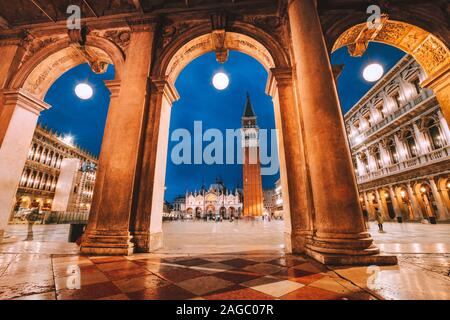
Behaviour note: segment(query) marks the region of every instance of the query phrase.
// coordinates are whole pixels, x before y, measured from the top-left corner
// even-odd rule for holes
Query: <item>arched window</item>
[[[43,149],[42,145],[41,148],[40,146],[34,156],[33,160],[35,161],[39,161],[41,155],[43,150]]]
[[[418,153],[416,141],[413,133],[412,130],[410,130],[405,134],[404,138],[406,139],[404,139],[407,149],[408,153],[410,158],[414,158],[414,157],[418,156]]]
[[[380,116],[380,120],[385,118],[384,106],[382,102],[379,103],[375,106],[377,107],[375,107],[378,112],[379,116]]]
[[[442,148],[445,144],[443,140],[443,136],[441,132],[441,129],[438,123],[438,122],[433,119],[431,119],[426,122],[426,134],[430,143],[431,147],[433,150],[437,149]]]
[[[20,182],[20,186],[24,187],[27,184],[29,175],[30,175],[30,170],[28,169],[24,171]]]
[[[55,152],[51,151],[48,156],[47,158],[46,165],[51,165],[51,164],[53,157],[54,153]]]
[[[35,154],[37,147],[36,143],[35,145],[34,143],[30,150],[28,155],[28,159],[31,160],[32,160]]]
[[[48,150],[46,149],[45,148],[41,155],[40,160],[41,163],[45,163],[47,158]]]
[[[420,85],[420,80],[418,76],[414,78],[411,82],[411,83],[414,87],[416,92],[416,94],[420,94],[422,89]]]
[[[36,173],[34,170],[29,176],[28,178],[27,187],[30,188],[31,188],[33,184],[35,179]]]
[[[365,153],[363,153],[360,158],[362,165],[363,163],[363,167],[365,171],[365,172],[369,172],[370,171],[369,169],[368,160]]]
[[[383,165],[382,163],[380,151],[378,147],[375,147],[370,150],[370,153],[374,160],[375,164],[375,168],[377,169],[381,169]]]
[[[397,148],[394,140],[392,139],[388,141],[386,150],[387,149],[390,159],[391,163],[394,164],[398,163],[398,157]]]
[[[394,100],[395,104],[397,108],[401,108],[402,104],[399,91],[395,92],[392,96],[392,97]]]

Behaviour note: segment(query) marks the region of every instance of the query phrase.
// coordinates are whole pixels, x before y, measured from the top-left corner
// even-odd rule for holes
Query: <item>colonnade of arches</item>
[[[407,222],[418,222],[427,220],[433,223],[440,221],[450,221],[450,181],[447,175],[440,176],[418,179],[413,181],[401,182],[374,189],[365,190],[360,193],[360,201],[363,208],[367,209],[370,218],[375,220],[375,210],[378,209],[386,220],[390,221]]]
[[[366,229],[360,207],[348,144],[326,43],[328,31],[322,29],[315,0],[292,0],[286,8],[286,22],[265,29],[247,21],[223,19],[223,12],[199,20],[172,39],[160,39],[158,22],[151,18],[129,19],[123,27],[131,33],[126,47],[100,34],[87,36],[85,45],[95,51],[102,60],[115,65],[116,79],[106,83],[111,92],[111,100],[102,148],[89,223],[81,247],[82,252],[88,254],[128,254],[156,249],[162,245],[162,212],[166,153],[171,104],[179,97],[173,84],[182,68],[199,55],[213,51],[223,60],[223,50],[237,50],[255,57],[269,72],[267,92],[273,97],[276,125],[280,132],[279,140],[280,167],[286,216],[286,249],[290,252],[304,252],[324,263],[395,263],[395,257],[375,255],[379,252]],[[20,59],[20,44],[13,42],[0,47],[0,54],[11,68],[0,74],[0,83],[2,87],[2,111],[0,115],[0,166],[10,170],[0,172],[1,190],[16,190],[39,112],[50,108],[42,99],[52,82],[63,72],[84,61],[64,34],[57,39],[20,65],[12,63]],[[436,66],[423,65],[427,73],[427,83],[433,86],[443,105],[445,116],[449,118],[446,101],[447,91],[441,76],[433,78],[437,71]],[[434,53],[434,47],[427,46],[431,41],[448,53],[448,49],[427,32],[426,39],[415,47],[419,62],[423,61],[418,53]],[[0,194],[0,229],[4,229],[4,216],[9,214],[11,200],[8,194]],[[24,158],[13,165],[8,162],[12,155]],[[339,39],[339,45],[351,45]],[[330,195],[322,190],[334,190]],[[335,155],[330,162],[331,151]]]

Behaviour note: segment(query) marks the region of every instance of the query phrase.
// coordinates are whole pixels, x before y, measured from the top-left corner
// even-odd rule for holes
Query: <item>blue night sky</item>
[[[268,73],[258,61],[244,54],[237,52],[230,52],[229,61],[222,65],[216,62],[214,53],[205,54],[192,62],[182,71],[175,84],[181,98],[173,105],[170,126],[170,135],[176,128],[184,128],[193,133],[194,121],[202,121],[203,132],[209,128],[216,128],[222,131],[239,128],[247,91],[249,92],[254,109],[258,117],[259,128],[275,129],[272,99],[264,93]],[[114,69],[112,65],[104,75],[95,75],[86,63],[68,71],[55,82],[46,95],[45,101],[53,107],[40,115],[40,122],[64,134],[72,134],[79,146],[97,155],[99,155],[109,102],[109,92],[102,80],[114,79]],[[372,43],[363,58],[353,58],[348,55],[346,48],[342,48],[331,55],[332,64],[345,64],[344,69],[338,81],[338,91],[344,113],[366,93],[373,84],[367,82],[362,79],[362,69],[370,62],[380,62],[387,72],[405,53],[387,45]],[[177,195],[184,194],[186,189],[192,190],[199,189],[203,182],[207,186],[215,181],[216,177],[220,177],[230,189],[242,184],[242,165],[175,165],[168,159],[166,175],[166,199],[170,201]],[[94,87],[94,96],[88,100],[81,100],[74,95],[74,88],[78,82],[88,82]],[[227,73],[230,78],[230,85],[226,90],[218,91],[211,84],[212,76],[219,71]],[[271,188],[279,177],[278,173],[271,176],[263,176],[263,188]],[[169,141],[169,158],[173,146],[178,143]],[[204,142],[203,147],[210,143]]]

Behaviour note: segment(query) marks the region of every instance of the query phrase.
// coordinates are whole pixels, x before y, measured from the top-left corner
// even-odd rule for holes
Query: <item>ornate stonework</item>
[[[25,44],[26,52],[22,60],[22,64],[26,62],[27,61],[38,52],[48,46],[63,38],[63,36],[49,36],[51,37],[36,38],[32,38],[32,40],[29,36],[27,41],[26,39],[27,46]]]
[[[432,75],[437,71],[443,68],[448,68],[450,61],[450,54],[449,50],[437,37],[418,27],[405,23],[396,21],[388,20],[383,25],[382,29],[370,40],[387,44],[394,46],[412,55],[421,65],[428,76]],[[337,40],[333,47],[332,52],[344,46],[350,46],[354,45],[366,24],[364,23],[352,27],[342,34]]]
[[[109,40],[118,46],[124,54],[125,55],[126,55],[127,49],[130,42],[131,32],[129,28],[123,28],[121,29],[98,30],[92,32],[91,35],[92,35],[108,39]]]

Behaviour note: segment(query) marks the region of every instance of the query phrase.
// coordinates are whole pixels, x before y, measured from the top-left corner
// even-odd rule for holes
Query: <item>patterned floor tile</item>
[[[147,275],[147,276],[132,278],[128,278],[120,280],[114,281],[113,282],[122,292],[127,293],[137,291],[139,291],[150,288],[154,288],[165,285],[170,283],[155,275]]]
[[[157,271],[154,273],[169,281],[176,283],[186,280],[187,280],[203,276],[206,274],[202,272],[191,268],[181,268],[166,266],[165,268],[161,268]]]
[[[131,261],[126,260],[124,261],[113,262],[98,264],[97,266],[99,270],[104,271],[108,271],[121,270],[126,269],[139,268],[139,265]]]
[[[186,266],[196,266],[204,264],[209,263],[209,261],[204,259],[197,258],[193,258],[191,259],[176,261],[176,264]]]
[[[193,267],[190,268],[207,274],[211,274],[225,271],[234,269],[235,268],[231,266],[226,264],[215,262],[211,262],[213,263],[208,263]]]
[[[89,258],[92,262],[96,264],[100,264],[112,262],[116,262],[123,261],[127,260],[126,257],[120,256],[92,256],[94,257],[89,257]]]
[[[311,262],[308,261],[308,262],[294,266],[294,268],[312,273],[320,273],[329,271],[327,269],[327,268],[317,263]]]
[[[129,278],[132,278],[139,277],[152,274],[151,273],[151,272],[143,268],[135,267],[137,268],[122,269],[118,269],[104,272],[104,273],[111,281],[118,280]]]
[[[286,280],[282,280],[277,282],[265,284],[257,286],[250,287],[254,290],[256,290],[275,297],[278,298],[304,286],[304,285],[297,282],[290,281]]]
[[[293,291],[285,295],[281,296],[281,300],[338,300],[343,297],[338,293],[317,288],[309,286],[306,286],[299,289]]]
[[[259,264],[250,265],[242,269],[250,272],[257,273],[267,275],[276,273],[281,271],[285,268],[280,266],[272,264],[266,263],[257,263]]]
[[[267,262],[269,263],[279,265],[285,267],[294,267],[294,266],[302,264],[306,262],[306,260],[300,257],[286,256],[284,256],[277,259],[271,260]]]
[[[197,278],[183,281],[176,284],[178,286],[195,294],[195,295],[202,296],[206,294],[210,294],[214,292],[234,285],[234,283],[225,280],[214,276],[206,276]]]
[[[101,283],[84,286],[77,290],[65,289],[57,291],[57,300],[92,300],[106,297],[111,296],[122,293],[118,287],[111,282],[104,282]]]
[[[277,273],[273,274],[273,275],[281,278],[284,279],[301,283],[307,285],[324,277],[326,276],[320,273],[313,273],[306,271],[298,269],[292,268],[288,268],[290,269],[285,269]]]
[[[196,295],[175,285],[169,285],[153,288],[145,289],[145,290],[128,293],[127,296],[132,300],[182,300],[191,299],[196,297]]]
[[[273,297],[264,293],[245,287],[237,285],[226,289],[224,292],[219,292],[209,295],[203,297],[208,300],[273,300]]]
[[[260,276],[262,275],[249,272],[238,270],[232,270],[228,271],[216,273],[215,272],[214,276],[234,283],[241,283],[256,279],[262,277]]]
[[[236,259],[230,259],[222,261],[221,263],[226,264],[232,266],[236,268],[243,268],[247,266],[257,264],[258,262],[251,260],[239,258],[234,258]]]
[[[265,276],[261,277],[244,282],[241,283],[242,286],[249,287],[253,287],[268,284],[275,283],[283,280],[281,279],[276,277],[270,276]]]
[[[106,282],[110,281],[101,271],[97,270],[94,271],[86,272],[81,271],[80,276],[80,280],[81,286],[85,286],[94,284],[99,283]],[[55,284],[56,290],[60,290],[67,289],[68,285],[68,280],[69,282],[69,287],[70,285],[70,281],[74,280],[74,276],[67,276],[67,272],[65,277],[55,277]]]
[[[328,277],[324,277],[320,279],[311,283],[309,286],[322,289],[329,291],[335,292],[335,293],[343,295],[349,295],[354,291],[358,291],[358,288],[353,286],[350,287],[345,285],[343,282],[339,281],[341,279]]]
[[[98,300],[130,300],[128,296],[125,294],[119,294],[115,295],[104,297],[97,299]]]

